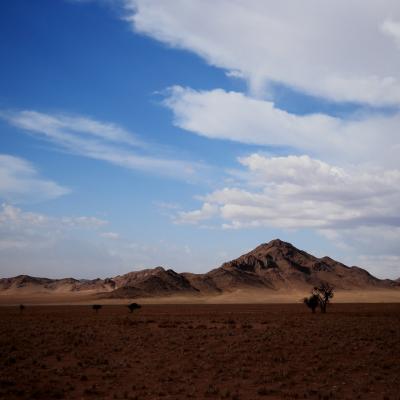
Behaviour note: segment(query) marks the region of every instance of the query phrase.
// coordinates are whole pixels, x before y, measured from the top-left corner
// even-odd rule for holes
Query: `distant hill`
[[[116,288],[111,292],[105,295],[105,297],[116,298],[131,298],[138,297],[161,296],[175,294],[197,294],[198,290],[192,286],[187,278],[182,274],[177,273],[171,269],[166,270],[160,266],[155,268],[134,272],[112,278],[115,283]]]
[[[0,279],[0,292],[16,293],[27,292],[40,292],[44,293],[49,292],[59,293],[72,292],[78,292],[85,291],[94,293],[106,291],[111,291],[115,289],[115,282],[111,279],[95,279],[93,280],[68,278],[58,279],[52,279],[40,277],[34,277],[27,275],[21,275],[14,277]]]
[[[73,278],[57,279],[40,278],[23,275],[12,278],[0,279],[0,294],[35,293],[82,293],[95,294],[100,297],[107,298],[126,298],[155,297],[173,295],[213,295],[232,292],[242,289],[259,289],[273,291],[279,290],[284,291],[308,290],[323,281],[328,282],[340,290],[400,289],[400,282],[387,279],[383,280],[376,278],[365,270],[355,266],[349,267],[328,257],[318,258],[298,249],[289,243],[277,239],[261,245],[244,255],[204,274],[184,273],[177,273],[171,269],[167,270],[161,267],[133,272],[107,279],[79,280]]]

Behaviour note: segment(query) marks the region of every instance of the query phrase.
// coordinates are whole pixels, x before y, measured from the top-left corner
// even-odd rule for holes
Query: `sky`
[[[205,272],[277,237],[319,257],[328,255],[349,265],[359,265],[380,278],[400,278],[400,3],[396,0],[279,1],[265,0],[12,0],[0,2],[0,278],[24,274],[37,276],[91,278],[113,276],[135,270],[160,266],[178,271]]]

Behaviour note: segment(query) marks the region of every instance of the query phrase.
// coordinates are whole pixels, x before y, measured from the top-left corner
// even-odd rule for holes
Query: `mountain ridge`
[[[32,277],[28,275],[19,275],[15,277],[0,279],[0,294],[19,293],[26,291],[52,293],[83,293],[94,294],[102,298],[124,298],[157,297],[173,295],[215,295],[233,292],[237,290],[251,290],[282,291],[307,290],[323,282],[328,282],[338,289],[348,290],[379,289],[400,289],[400,282],[388,279],[378,279],[362,268],[354,266],[350,267],[327,256],[319,258],[297,248],[290,243],[275,239],[269,242],[261,244],[249,252],[233,260],[224,263],[219,267],[202,274],[197,274],[188,272],[178,273],[173,270],[159,267],[130,272],[110,278],[102,279],[98,278],[93,280],[69,278],[55,279]]]

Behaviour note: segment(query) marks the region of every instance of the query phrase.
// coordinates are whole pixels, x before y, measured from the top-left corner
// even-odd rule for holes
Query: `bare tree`
[[[319,304],[319,297],[313,294],[311,296],[307,298],[307,297],[303,299],[304,305],[305,303],[307,307],[311,309],[312,313],[315,313],[315,311]]]
[[[135,303],[132,303],[127,306],[131,314],[134,310],[139,309],[142,307],[139,304]]]
[[[314,287],[312,294],[313,296],[317,296],[320,308],[322,313],[326,313],[327,304],[328,304],[331,298],[333,298],[334,294],[334,287],[328,283],[327,282],[323,282],[318,286]]]

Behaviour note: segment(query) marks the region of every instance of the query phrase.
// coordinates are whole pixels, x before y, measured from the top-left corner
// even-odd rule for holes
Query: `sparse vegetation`
[[[313,294],[309,297],[304,299],[303,301],[306,306],[311,309],[312,313],[315,313],[315,311],[319,304],[319,301],[318,296],[317,296]]]
[[[141,308],[141,305],[140,305],[136,303],[132,303],[127,306],[129,310],[130,313],[133,313],[133,311]]]
[[[92,309],[97,313],[102,307],[102,305],[98,304],[94,304],[93,306],[92,304]]]
[[[334,287],[328,283],[324,282],[318,286],[314,287],[311,293],[310,297],[306,297],[303,301],[306,306],[312,310],[312,313],[315,313],[316,308],[319,306],[322,313],[326,313],[327,304],[329,303],[331,298],[333,298],[334,292]]]
[[[326,309],[328,304],[329,303],[331,298],[333,298],[334,294],[334,287],[330,284],[326,282],[322,282],[319,286],[314,287],[313,291],[313,295],[318,297],[319,305],[322,313],[326,313]]]
[[[103,306],[100,319],[87,314],[93,312],[90,307],[58,306],[35,306],[30,314],[20,318],[16,311],[17,307],[0,307],[0,354],[3,360],[0,364],[0,399],[108,399],[112,398],[150,400],[161,398],[178,400],[202,398],[219,399],[324,399],[398,399],[398,387],[400,342],[397,326],[400,304],[337,304],[327,318],[309,318],[302,304],[258,304],[208,305],[147,305],[133,318],[129,318],[126,306]],[[247,324],[251,324],[252,329],[241,329]]]

